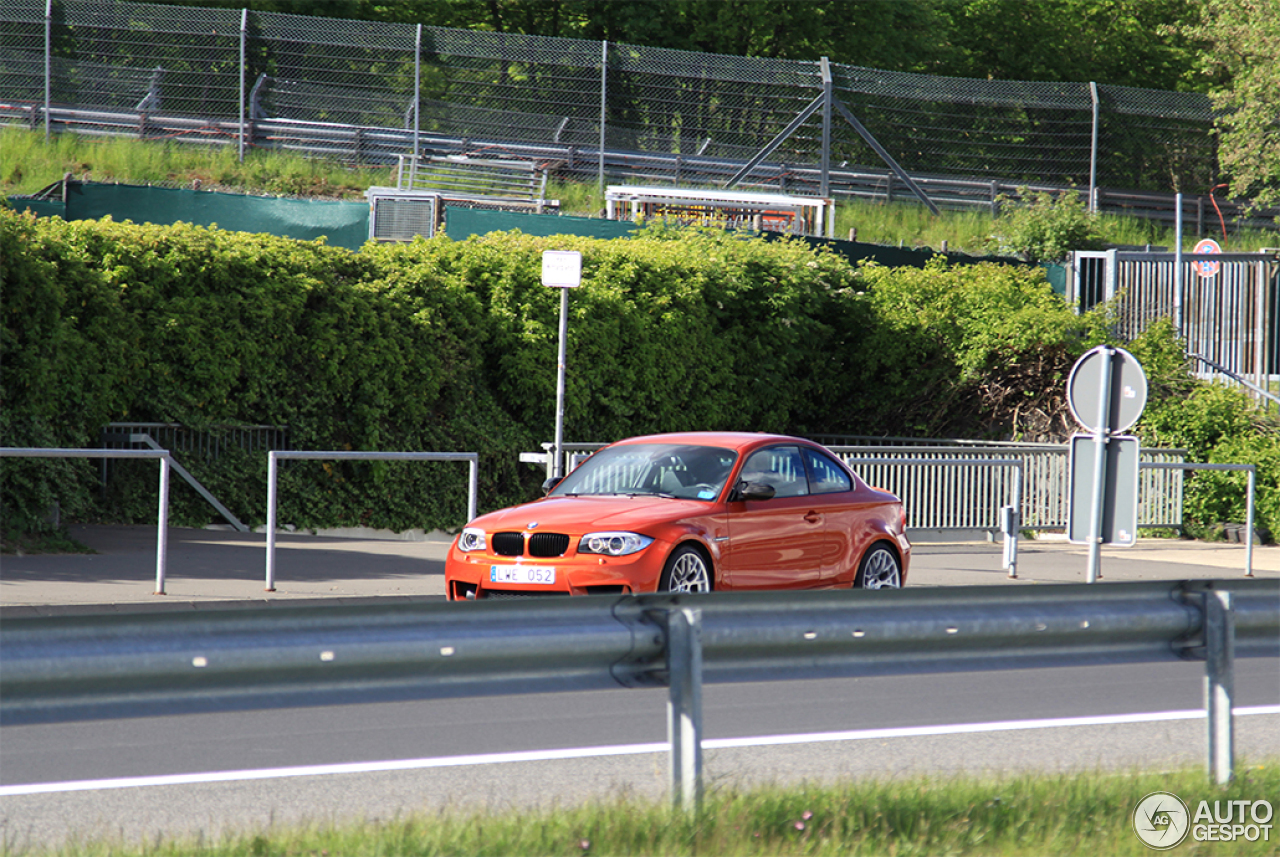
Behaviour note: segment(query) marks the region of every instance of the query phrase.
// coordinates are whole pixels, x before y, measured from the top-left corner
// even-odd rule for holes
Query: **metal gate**
[[[1136,338],[1156,319],[1171,318],[1190,355],[1201,358],[1194,369],[1205,379],[1235,376],[1251,379],[1256,386],[1266,390],[1269,381],[1280,379],[1280,341],[1277,312],[1280,301],[1280,252],[1224,253],[1212,264],[1183,259],[1169,252],[1111,250],[1102,252],[1075,252],[1070,259],[1066,300],[1082,312],[1102,302],[1115,300],[1117,334],[1127,341]]]

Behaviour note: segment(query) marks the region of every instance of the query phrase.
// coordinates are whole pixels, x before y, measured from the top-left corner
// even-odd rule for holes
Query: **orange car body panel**
[[[817,444],[787,436],[749,433],[694,432],[633,438],[614,444],[663,443],[733,449],[739,456],[719,495],[713,500],[678,499],[660,496],[549,496],[532,502],[482,515],[467,525],[485,531],[489,540],[485,550],[463,551],[456,537],[446,559],[446,595],[451,599],[506,594],[589,594],[593,592],[651,592],[657,589],[667,559],[678,546],[694,543],[710,562],[714,590],[809,589],[851,586],[862,558],[874,543],[888,543],[899,556],[905,585],[910,556],[901,503],[894,495],[871,487],[841,465],[852,479],[853,491],[746,501],[728,501],[745,460],[754,452],[773,446],[807,446],[835,459]],[[493,535],[521,533],[526,544],[533,533],[568,536],[567,547],[560,556],[503,555],[494,550]],[[603,531],[633,532],[654,540],[635,554],[614,557],[577,551],[583,535]],[[510,566],[527,566],[554,572],[554,583],[494,582]]]

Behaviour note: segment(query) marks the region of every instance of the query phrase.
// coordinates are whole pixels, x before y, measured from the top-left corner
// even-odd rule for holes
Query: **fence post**
[[[1099,121],[1099,110],[1100,106],[1097,83],[1091,81],[1089,84],[1092,108],[1090,159],[1089,192],[1088,211],[1096,213],[1097,209],[1097,200],[1096,196],[1097,180],[1098,143]]]
[[[275,575],[275,545],[278,460],[275,449],[268,452],[267,520],[265,591],[275,591],[274,581]]]
[[[702,763],[701,739],[702,733],[702,680],[701,609],[677,607],[666,611],[667,641],[667,662],[669,677],[668,728],[671,799],[675,808],[696,812],[700,809],[702,793],[701,773]]]
[[[1247,499],[1245,541],[1245,577],[1253,577],[1253,543],[1255,522],[1256,494],[1256,464],[1247,469]]]
[[[170,465],[170,457],[166,454],[160,457],[159,494],[159,502],[157,536],[156,588],[154,594],[159,595],[165,595],[165,583],[167,548],[167,524],[169,499]]]
[[[607,89],[607,72],[608,40],[602,41],[600,89],[600,128],[598,162],[598,191],[602,199],[605,195],[605,159],[606,137]]]
[[[46,0],[45,15],[44,77],[44,113],[45,137],[46,145],[49,141],[51,120],[50,116],[51,96],[51,36],[52,0]]]
[[[246,55],[247,21],[248,9],[242,9],[240,33],[240,68],[238,94],[239,99],[238,110],[239,127],[238,142],[238,160],[243,164],[245,152],[245,102],[246,64],[247,60]]]
[[[1230,591],[1210,590],[1204,593],[1204,630],[1206,657],[1205,699],[1207,728],[1209,773],[1217,784],[1224,785],[1233,778],[1233,728],[1232,709],[1234,693],[1234,613]]]

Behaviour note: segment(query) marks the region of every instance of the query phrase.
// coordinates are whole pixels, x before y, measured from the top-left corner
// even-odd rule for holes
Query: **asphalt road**
[[[7,849],[95,834],[145,840],[159,831],[204,836],[283,823],[390,817],[418,810],[546,805],[627,794],[660,799],[666,788],[665,691],[610,691],[147,718],[4,728],[0,748],[0,839]],[[854,777],[1107,768],[1156,770],[1204,763],[1203,664],[1174,662],[1160,664],[707,686],[704,697],[706,780],[710,789],[762,782],[831,781]],[[317,598],[438,598],[435,559],[442,545],[296,537],[284,540],[280,592],[261,593],[261,536],[181,530],[171,536],[171,596],[153,596],[148,587],[154,563],[154,533],[102,531],[100,553],[80,558],[4,557],[0,603],[6,616],[61,611],[188,609]],[[1237,755],[1242,761],[1280,758],[1280,660],[1240,659],[1237,663]],[[1238,576],[1241,547],[1153,542],[1104,559],[1104,580]],[[912,586],[1005,582],[998,545],[918,545]],[[1025,542],[1018,586],[1077,582],[1083,578],[1084,552],[1073,545]],[[1280,550],[1259,548],[1258,576],[1280,577]]]
[[[143,840],[158,830],[195,835],[280,824],[388,817],[449,806],[473,808],[547,805],[631,794],[660,800],[666,784],[665,691],[619,691],[328,707],[8,727],[0,744],[0,833],[8,843],[64,841],[69,836],[116,835]],[[852,777],[969,772],[1001,773],[1109,768],[1154,770],[1203,763],[1202,664],[1180,663],[709,686],[705,689],[706,779],[711,788],[766,782],[832,781]],[[1243,658],[1237,662],[1237,755],[1244,762],[1280,755],[1280,660]]]

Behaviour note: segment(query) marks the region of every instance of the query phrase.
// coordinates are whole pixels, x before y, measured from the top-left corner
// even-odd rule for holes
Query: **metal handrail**
[[[1237,373],[1214,361],[1195,353],[1189,352],[1187,356],[1208,366],[1228,378],[1279,405],[1280,405],[1280,397],[1252,383]]]
[[[703,682],[731,682],[1205,659],[1214,695],[1205,700],[1223,722],[1214,723],[1216,761],[1230,760],[1231,656],[1280,656],[1280,580],[1063,584],[1017,589],[992,586],[920,590],[681,594],[552,598],[460,604],[431,602],[172,613],[26,617],[7,620],[0,629],[0,663],[5,679],[0,724],[60,722],[185,711],[225,711],[290,706],[632,687],[669,686],[674,793],[696,801],[701,724],[700,689]],[[1220,622],[1205,620],[1216,609]]]
[[[360,460],[466,462],[468,469],[467,522],[476,517],[478,488],[478,452],[388,452],[366,451],[292,451],[270,450],[268,456],[265,591],[275,591],[275,549],[277,525],[276,515],[277,507],[278,461],[283,460]]]
[[[170,470],[174,463],[168,451],[161,449],[138,450],[120,449],[29,448],[17,448],[5,447],[0,449],[0,457],[53,458],[147,459],[158,460],[160,464],[156,562],[156,580],[154,594],[165,595],[165,581],[167,558],[167,537]]]

